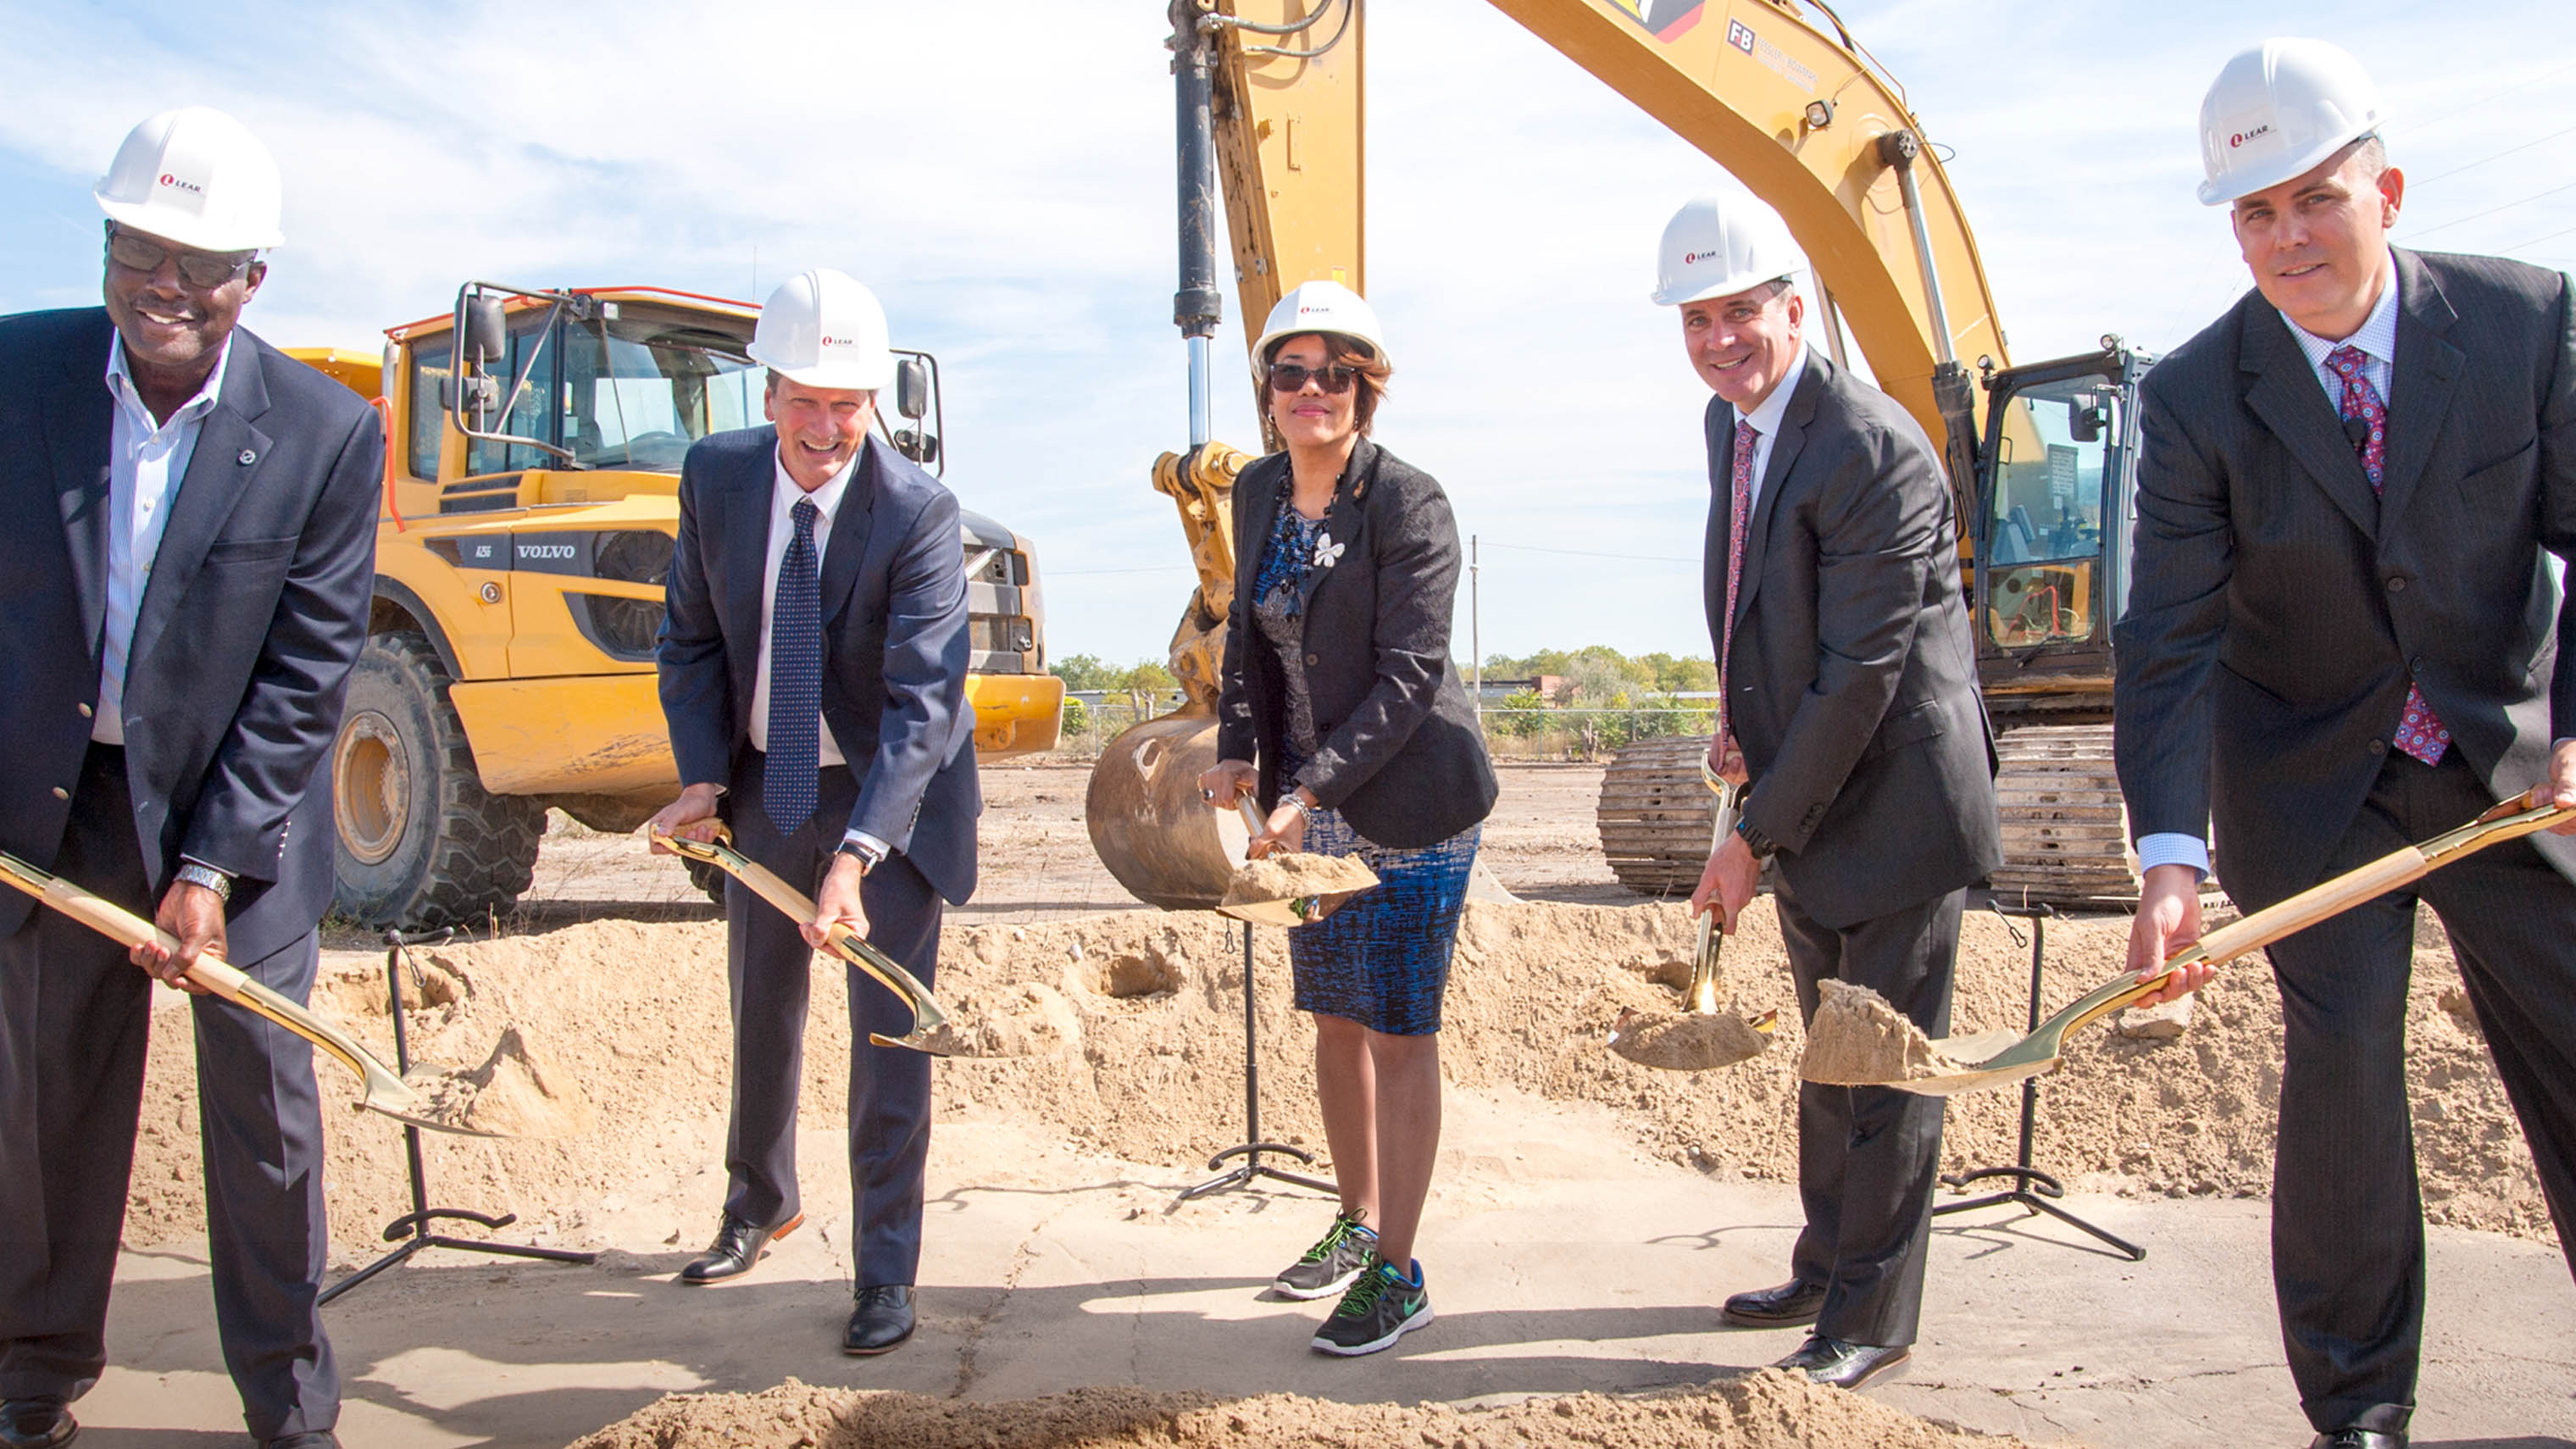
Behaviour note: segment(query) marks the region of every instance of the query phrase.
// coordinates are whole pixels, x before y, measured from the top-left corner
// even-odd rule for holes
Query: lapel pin
[[[255,463],[258,455],[254,450],[245,448],[238,454],[237,461],[241,466],[248,466]]]
[[[1333,567],[1344,551],[1345,545],[1333,542],[1328,531],[1318,535],[1313,561],[1316,566],[1327,568]]]

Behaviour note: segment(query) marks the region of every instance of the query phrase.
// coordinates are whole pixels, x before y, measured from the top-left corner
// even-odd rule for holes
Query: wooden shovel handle
[[[155,941],[175,951],[179,943],[176,937],[146,920],[63,879],[24,865],[13,858],[0,857],[0,877],[65,915],[131,948]],[[187,973],[190,979],[230,1002],[242,1004],[247,975],[212,953],[201,953]]]

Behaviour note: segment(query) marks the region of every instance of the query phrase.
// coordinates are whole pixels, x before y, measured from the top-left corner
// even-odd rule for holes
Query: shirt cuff
[[[2178,832],[2164,832],[2144,836],[2136,842],[2142,871],[2164,865],[2188,865],[2205,879],[2210,872],[2210,855],[2206,844],[2200,837]]]
[[[892,851],[888,843],[867,832],[853,828],[846,831],[842,844],[855,846],[866,855],[868,868],[872,869],[881,863]]]

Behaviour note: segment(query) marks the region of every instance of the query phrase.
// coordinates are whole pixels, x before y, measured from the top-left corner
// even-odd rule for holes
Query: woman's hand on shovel
[[[1274,852],[1294,854],[1301,849],[1307,825],[1307,815],[1290,798],[1305,799],[1304,787],[1298,787],[1269,815],[1262,832],[1252,837],[1246,851],[1247,859],[1264,859]]]

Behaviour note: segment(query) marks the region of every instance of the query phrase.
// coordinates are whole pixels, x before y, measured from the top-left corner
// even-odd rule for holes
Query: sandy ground
[[[723,932],[671,862],[641,860],[625,838],[551,836],[533,899],[495,938],[417,953],[415,1055],[471,1065],[509,1028],[580,1085],[600,1125],[564,1142],[427,1141],[434,1201],[520,1217],[499,1238],[602,1252],[592,1268],[535,1267],[441,1251],[362,1287],[330,1310],[350,1384],[351,1444],[561,1444],[643,1409],[599,1445],[920,1443],[1127,1442],[1482,1442],[1937,1443],[1912,1415],[1983,1432],[2123,1445],[2304,1441],[2269,1310],[2262,1244],[2280,1017],[2259,968],[2238,968],[2171,1040],[2087,1032],[2043,1091],[2037,1159],[2074,1187],[2076,1210],[2153,1245],[2138,1265],[2061,1226],[1996,1210],[1943,1222],[1917,1372],[1840,1417],[1773,1381],[1725,1378],[1794,1348],[1796,1335],[1722,1332],[1709,1308],[1729,1290],[1777,1281],[1797,1219],[1790,1120],[1796,1013],[1755,1062],[1694,1076],[1636,1067],[1600,1045],[1621,1008],[1671,1010],[1687,966],[1688,926],[1677,906],[1621,904],[1590,826],[1591,769],[1510,768],[1486,857],[1528,904],[1470,910],[1442,1039],[1451,1121],[1424,1243],[1442,1321],[1381,1358],[1348,1365],[1303,1351],[1319,1306],[1263,1302],[1258,1286],[1322,1228],[1326,1201],[1297,1189],[1174,1202],[1209,1154],[1242,1138],[1242,937],[1215,917],[1138,911],[1088,853],[1077,769],[990,771],[985,892],[952,919],[937,994],[1016,1056],[942,1063],[921,1342],[858,1366],[832,1352],[846,1307],[850,1201],[837,1119],[849,1040],[838,973],[819,971],[806,1065],[807,1228],[743,1284],[689,1291],[668,1279],[711,1232],[723,1188]],[[2418,1441],[2534,1445],[2576,1431],[2576,1307],[2519,1137],[2464,1010],[2444,941],[2427,927],[2410,1021],[2436,1289]],[[205,1305],[189,1059],[180,1016],[160,1012],[106,1381],[83,1407],[93,1443],[179,1445],[236,1421]],[[1281,933],[1257,933],[1264,1136],[1320,1151],[1305,1022],[1288,1009]],[[372,1229],[405,1206],[400,1137],[372,1120],[336,1119],[329,1180],[338,1272],[381,1251]],[[2029,970],[2028,926],[1974,914],[1963,939],[1957,1030],[2019,1023]],[[2052,1005],[2116,972],[2123,921],[2051,922],[2046,944]],[[316,1002],[388,1047],[381,958],[348,945],[330,952]],[[1762,906],[1727,948],[1728,996],[1746,1013],[1788,1004],[1776,926]],[[2006,1092],[1955,1101],[1945,1156],[1953,1171],[2011,1160],[2019,1098]],[[1522,1395],[1678,1393],[1508,1406]],[[1021,1404],[1095,1385],[1217,1398],[1112,1393]],[[1326,1408],[1457,1403],[1495,1413]],[[839,1390],[880,1387],[928,1397],[852,1400]]]

